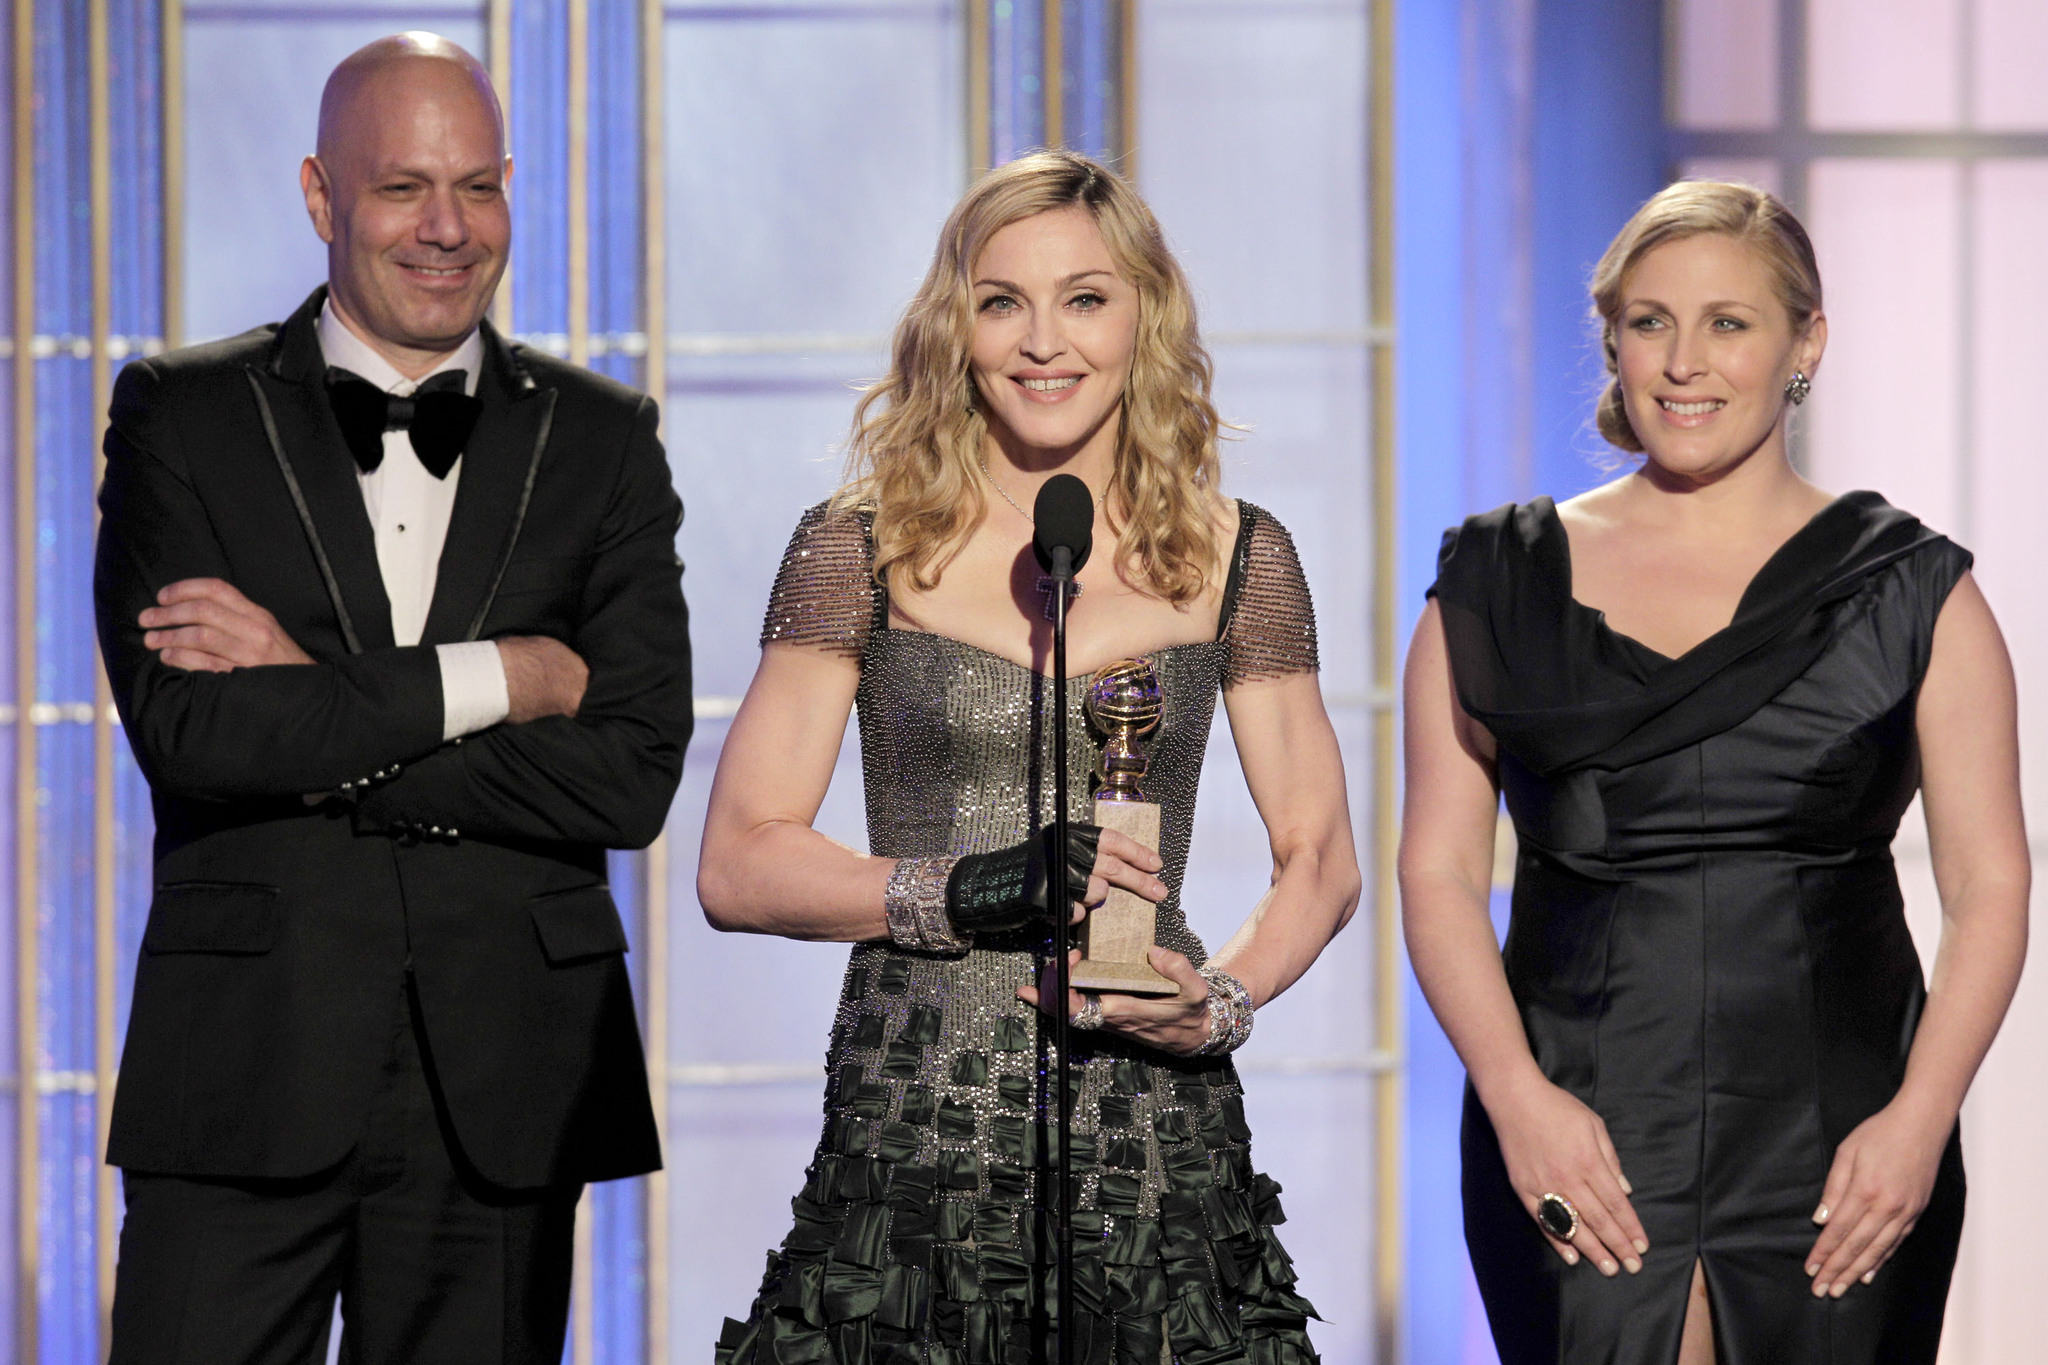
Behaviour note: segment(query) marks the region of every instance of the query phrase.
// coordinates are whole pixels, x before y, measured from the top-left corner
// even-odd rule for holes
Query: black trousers
[[[465,1162],[439,1097],[410,988],[394,1003],[391,1045],[361,1140],[339,1167],[295,1180],[204,1179],[128,1171],[112,1324],[111,1365],[324,1365],[337,1293],[343,1317],[343,1365],[559,1365],[565,1336],[578,1186],[516,1193],[489,1186]]]

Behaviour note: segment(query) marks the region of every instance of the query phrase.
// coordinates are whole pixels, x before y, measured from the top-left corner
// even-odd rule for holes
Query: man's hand
[[[170,583],[157,594],[158,605],[141,612],[137,621],[145,630],[144,642],[168,666],[188,671],[228,671],[240,667],[311,664],[315,662],[280,626],[273,616],[222,579],[198,578]]]
[[[555,715],[574,717],[579,708],[588,682],[588,668],[579,655],[562,643],[549,637],[510,637],[496,640],[505,674],[509,706],[508,721],[516,725]]]

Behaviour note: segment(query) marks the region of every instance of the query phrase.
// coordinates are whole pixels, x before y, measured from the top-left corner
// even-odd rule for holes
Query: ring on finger
[[[1578,1231],[1580,1221],[1578,1211],[1569,1199],[1555,1193],[1545,1193],[1539,1198],[1535,1216],[1540,1227],[1557,1241],[1569,1243]]]
[[[1084,998],[1084,1003],[1069,1019],[1069,1027],[1086,1030],[1100,1029],[1103,1025],[1103,1014],[1099,997],[1089,993]]]

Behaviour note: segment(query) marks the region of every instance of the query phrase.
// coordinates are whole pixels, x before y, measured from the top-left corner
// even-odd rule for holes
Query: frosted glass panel
[[[1778,6],[1775,0],[1675,0],[1668,12],[1674,69],[1670,74],[1672,115],[1678,127],[1708,129],[1755,129],[1775,127],[1778,121]]]
[[[688,511],[682,534],[699,704],[729,701],[745,689],[759,657],[756,642],[771,579],[800,511],[833,489],[857,380],[883,372],[888,358],[869,339],[885,336],[923,274],[944,215],[961,190],[965,166],[960,6],[933,0],[669,0],[665,30],[670,331],[770,339],[737,349],[712,341],[670,356],[664,437]],[[824,1056],[848,946],[712,933],[699,915],[694,882],[705,807],[728,721],[701,720],[670,820],[670,1056],[681,1078],[668,1092],[671,1268],[670,1359],[707,1360],[723,1316],[744,1316],[759,1282],[764,1254],[790,1230],[790,1203],[819,1135]],[[857,849],[867,846],[857,745],[852,727],[815,827]],[[814,346],[790,337],[834,337]]]
[[[1998,617],[2018,675],[2022,775],[2037,841],[2048,796],[2048,595],[2041,590],[2048,549],[2040,529],[2048,491],[2039,414],[2040,368],[2029,359],[2038,348],[2039,320],[2048,310],[2048,261],[2040,247],[2048,237],[2048,161],[1984,161],[1977,169],[1974,347],[1970,393],[1975,410],[1974,517],[1968,544],[1977,554],[1976,575]],[[2024,978],[2008,1018],[1973,1087],[1965,1113],[1971,1180],[1977,1190],[2037,1189],[2048,1170],[2048,1073],[2040,1064],[2042,1040],[2048,1039],[2048,980],[2037,970]],[[2038,1238],[2038,1217],[2025,1200],[1990,1198],[1972,1202],[1950,1317],[1966,1325],[1945,1339],[1960,1360],[1992,1362],[2037,1359],[2048,1333],[2048,1299],[2041,1295],[2039,1265],[2016,1251]],[[2035,923],[2048,907],[2048,880],[2035,876]]]
[[[671,327],[682,332],[886,332],[924,273],[942,219],[959,192],[966,158],[961,113],[961,35],[952,5],[859,2],[793,7],[757,3],[671,6],[666,53]]]
[[[1140,106],[1136,132],[1138,178],[1199,291],[1204,330],[1357,328],[1363,324],[1366,292],[1365,221],[1367,6],[1335,0],[1267,6],[1206,0],[1153,1],[1140,5]]]
[[[1817,130],[1892,130],[1954,128],[1960,124],[1961,0],[1809,0],[1810,120]]]
[[[2041,0],[1977,0],[1973,116],[1978,128],[2012,131],[2048,131],[2048,5]]]
[[[1984,161],[1977,170],[1975,326],[1971,392],[1976,424],[1972,545],[1978,556],[1977,575],[2000,618],[2020,672],[2023,695],[2048,696],[2048,595],[2042,592],[2044,553],[2041,523],[2048,501],[2048,462],[2042,455],[2039,350],[2040,319],[2048,313],[2048,256],[2041,248],[2048,235],[2048,161]],[[2032,811],[2048,811],[2048,707],[2036,706],[2023,716],[2022,750],[2034,758],[2024,769]]]
[[[1961,247],[1960,168],[1948,160],[1817,160],[1810,169],[1810,226],[1819,257],[1830,327],[1829,347],[1814,384],[1809,453],[1812,477],[1834,492],[1871,487],[1940,531],[1956,529],[1960,307],[1956,261]]]
[[[1679,179],[1687,180],[1718,180],[1748,183],[1775,193],[1782,193],[1782,168],[1779,162],[1766,158],[1709,158],[1691,158],[1681,163]]]
[[[1322,684],[1345,755],[1354,819],[1369,829],[1369,642],[1359,626],[1371,611],[1368,356],[1356,333],[1366,324],[1368,6],[1361,0],[1147,0],[1139,6],[1138,178],[1191,278],[1217,364],[1216,402],[1225,416],[1251,429],[1224,449],[1226,491],[1265,505],[1289,527],[1299,545],[1322,625]],[[1371,1359],[1372,1079],[1350,1061],[1366,1051],[1372,944],[1362,916],[1295,988],[1268,1008],[1242,1057],[1256,1164],[1286,1185],[1284,1240],[1301,1276],[1301,1289],[1326,1315],[1311,1334],[1326,1361]],[[1222,724],[1205,770],[1186,887],[1189,922],[1213,946],[1229,936],[1271,882],[1270,847]]]

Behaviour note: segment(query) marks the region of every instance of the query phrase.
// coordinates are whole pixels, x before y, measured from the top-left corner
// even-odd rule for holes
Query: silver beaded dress
[[[1051,1027],[1015,991],[1034,980],[1047,944],[1038,930],[981,938],[963,955],[910,952],[883,941],[853,947],[828,1052],[823,1137],[746,1321],[726,1321],[716,1365],[1041,1365],[1047,1358],[1054,1248],[1035,1198],[1057,1160]],[[1155,1365],[1313,1365],[1305,1302],[1273,1226],[1283,1220],[1277,1183],[1252,1169],[1241,1087],[1228,1059],[1175,1057],[1110,1034],[1074,1035],[1071,1167],[1075,1174],[1077,1360]],[[868,518],[818,506],[800,519],[772,591],[762,642],[833,650],[859,659],[858,709],[871,851],[882,857],[985,852],[1016,844],[1050,820],[1051,744],[1039,721],[1047,677],[952,638],[888,627],[886,593],[875,583]],[[1157,941],[1203,964],[1207,950],[1188,928],[1179,902],[1198,783],[1219,688],[1318,667],[1313,609],[1290,536],[1268,513],[1243,502],[1216,641],[1167,647],[1152,655],[1166,714],[1148,745],[1147,797],[1161,804],[1165,899],[1157,909]],[[1082,718],[1083,676],[1068,687],[1070,819],[1090,814],[1088,780],[1103,743]]]

